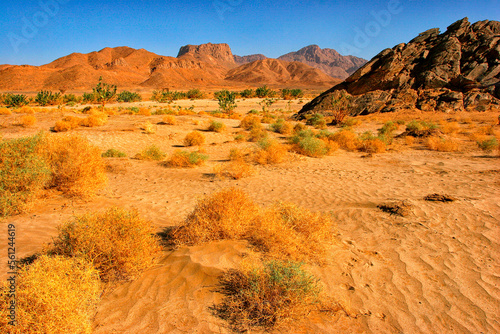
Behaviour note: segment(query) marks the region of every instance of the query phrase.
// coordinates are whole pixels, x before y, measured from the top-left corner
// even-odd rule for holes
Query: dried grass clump
[[[27,106],[23,106],[20,108],[16,109],[16,113],[33,114],[35,113],[35,109],[32,107]]]
[[[288,122],[281,118],[279,118],[275,123],[271,124],[271,128],[273,131],[278,133],[287,135],[292,133],[294,128],[292,124]]]
[[[255,172],[254,168],[247,162],[243,159],[236,159],[224,164],[220,164],[214,167],[213,170],[214,174],[221,178],[225,177],[237,180],[243,178],[252,176]]]
[[[268,133],[264,128],[260,127],[255,127],[250,130],[250,131],[247,141],[252,142],[257,142],[264,139],[268,137]]]
[[[151,122],[147,121],[146,121],[142,128],[143,129],[145,134],[155,134],[157,129],[156,128]]]
[[[328,140],[323,140],[316,137],[312,131],[308,130],[304,130],[299,132],[289,140],[292,145],[292,150],[299,154],[305,155],[311,157],[322,157],[336,150],[338,146],[330,143]]]
[[[144,270],[152,266],[156,257],[160,253],[161,249],[153,227],[151,223],[141,218],[136,210],[130,211],[118,208],[111,208],[103,212],[95,212],[78,216],[59,227],[59,234],[51,246],[46,252],[53,255],[62,255],[68,257],[81,258],[93,264],[99,272],[100,278],[106,281],[118,279],[127,279],[135,277]]]
[[[163,160],[166,156],[166,154],[159,149],[156,145],[151,145],[151,146],[147,148],[140,152],[140,153],[136,154],[134,158],[140,160],[149,160],[158,161]]]
[[[51,170],[45,161],[37,152],[38,147],[43,138],[42,134],[31,137],[23,138],[5,141],[0,141],[0,217],[13,215],[27,211],[33,202],[45,187],[49,184],[51,177]]]
[[[200,146],[204,144],[205,142],[205,138],[203,134],[197,131],[190,132],[192,133],[187,134],[184,140],[184,145],[189,147],[190,146]]]
[[[41,144],[38,151],[50,167],[53,173],[52,178],[51,185],[66,194],[71,196],[86,197],[91,197],[95,195],[98,190],[105,186],[107,181],[105,164],[101,156],[101,152],[99,148],[93,145],[85,138],[76,135],[70,136],[59,135],[55,136],[48,136]]]
[[[31,127],[35,125],[37,121],[36,117],[35,117],[31,115],[23,115],[20,120],[19,123],[22,127],[26,128],[27,127]]]
[[[477,141],[477,144],[479,148],[486,152],[490,152],[494,150],[499,148],[499,144],[497,139],[494,137],[492,138],[490,138],[479,141]]]
[[[175,117],[171,115],[166,115],[165,117],[164,115],[162,122],[167,125],[176,125],[177,123],[177,121]]]
[[[164,164],[168,167],[192,168],[198,166],[203,165],[208,158],[208,156],[199,152],[191,152],[176,150],[168,159]]]
[[[284,162],[286,158],[288,152],[288,148],[284,145],[275,140],[266,138],[259,141],[258,144],[258,149],[254,152],[253,156],[253,160],[258,164],[264,165],[269,164],[276,164]]]
[[[283,325],[306,316],[312,311],[317,310],[321,302],[321,293],[322,289],[317,278],[303,269],[301,264],[281,261],[269,261],[260,266],[255,266],[245,271],[233,270],[226,271],[219,279],[219,290],[224,296],[222,303],[213,307],[215,315],[228,322],[232,330],[236,332],[245,332],[260,329],[266,331]]]
[[[427,138],[425,143],[428,148],[432,150],[444,152],[455,152],[460,150],[460,146],[458,142],[456,140],[450,139],[441,138],[436,136],[432,136]]]
[[[102,153],[101,157],[112,158],[119,158],[126,157],[126,154],[123,152],[116,149],[108,149],[106,152]]]
[[[38,333],[52,334],[67,333],[92,333],[92,321],[99,298],[101,288],[98,273],[89,263],[81,259],[70,259],[62,257],[55,257],[41,256],[34,263],[19,270],[16,285],[16,313],[17,323],[15,327],[8,324],[8,310],[5,306],[10,301],[6,293],[9,289],[6,283],[0,290],[0,303],[4,306],[0,308],[0,327],[3,333],[15,334]]]
[[[358,149],[360,143],[358,138],[356,134],[353,132],[349,130],[341,130],[329,137],[329,139],[338,143],[341,148],[350,151],[354,151]]]
[[[440,121],[439,126],[440,129],[442,133],[447,134],[455,134],[460,132],[461,128],[458,122],[452,122]]]
[[[370,139],[361,140],[359,146],[359,150],[363,152],[370,153],[382,153],[386,151],[386,143],[379,138],[368,138]]]
[[[260,118],[257,116],[248,115],[243,118],[243,120],[241,120],[240,127],[246,130],[250,130],[256,128],[262,128],[262,126]]]
[[[11,115],[12,113],[12,112],[9,108],[1,107],[0,108],[0,115]]]
[[[95,113],[86,118],[81,120],[79,125],[86,127],[96,127],[101,126],[106,124],[108,120],[108,116],[106,114],[102,113]]]
[[[225,131],[226,129],[226,127],[224,123],[218,122],[214,120],[212,120],[208,128],[208,132],[209,131],[220,133]]]
[[[55,132],[64,132],[69,131],[78,127],[79,127],[82,120],[80,118],[71,116],[66,116],[68,117],[65,117],[61,120],[56,122],[54,129]]]

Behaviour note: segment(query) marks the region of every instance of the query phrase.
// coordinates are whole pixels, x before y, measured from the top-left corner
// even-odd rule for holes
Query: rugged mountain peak
[[[231,67],[235,67],[234,57],[230,48],[228,44],[224,43],[218,44],[206,43],[208,44],[194,45],[187,45],[180,48],[177,58],[186,57],[192,57],[199,60],[206,62],[212,65],[233,68]]]
[[[288,61],[298,61],[321,70],[325,73],[336,78],[345,79],[366,63],[366,60],[352,56],[341,56],[336,50],[327,48],[322,49],[317,45],[309,45],[295,52],[289,53],[278,58],[278,59]]]
[[[249,63],[260,60],[268,59],[269,58],[262,54],[252,54],[254,55],[240,56],[234,55],[234,61],[239,65],[241,65]]]
[[[494,104],[499,104],[500,92],[500,21],[480,21],[471,25],[466,17],[450,25],[442,35],[437,28],[425,31],[408,43],[403,43],[381,52],[342,83],[334,87],[306,105],[299,113],[302,114],[325,110],[333,92],[342,90],[359,97],[354,100],[353,114],[363,114],[380,111],[391,111],[403,108],[413,109],[451,111],[467,109],[482,110]],[[412,97],[404,100],[400,100],[402,95]]]

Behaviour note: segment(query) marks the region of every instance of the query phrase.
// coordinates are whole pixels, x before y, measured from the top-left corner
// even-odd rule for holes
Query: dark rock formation
[[[422,33],[407,44],[403,43],[381,52],[346,80],[304,106],[296,117],[301,118],[310,113],[327,113],[333,92],[343,90],[354,96],[351,115],[367,114],[380,111],[385,112],[417,108],[424,111],[436,110],[446,112],[464,110],[485,110],[500,103],[500,22],[487,20],[471,24],[465,18],[448,27],[447,31],[441,34],[438,29],[431,29]]]
[[[252,54],[254,55],[240,56],[234,55],[234,61],[237,63],[235,64],[241,65],[249,63],[260,60],[268,59],[269,58],[262,54]]]
[[[360,58],[353,56],[341,56],[336,50],[327,48],[323,49],[316,45],[311,45],[301,49],[298,51],[289,53],[278,58],[280,60],[301,62],[310,66],[321,70],[325,73],[333,77],[341,79],[345,79],[352,74],[367,62],[365,59]]]

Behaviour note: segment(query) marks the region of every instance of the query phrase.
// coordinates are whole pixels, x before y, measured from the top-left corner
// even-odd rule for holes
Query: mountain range
[[[291,85],[299,87],[328,87],[341,81],[367,61],[351,56],[342,56],[332,49],[322,49],[315,45],[309,46],[276,59],[272,59],[260,54],[244,56],[234,55],[226,43],[216,44],[208,43],[199,45],[187,45],[180,48],[177,57],[161,56],[143,49],[135,49],[128,47],[107,48],[86,54],[73,53],[42,66],[16,65],[0,65],[0,91],[22,91],[46,89],[57,90],[87,90],[93,87],[101,76],[106,83],[114,84],[121,88],[150,88],[154,89],[173,88],[210,87],[272,85],[282,86]]]

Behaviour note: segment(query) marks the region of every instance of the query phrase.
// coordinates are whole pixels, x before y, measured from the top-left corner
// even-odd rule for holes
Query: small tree
[[[266,98],[259,103],[262,107],[263,112],[266,113],[270,111],[271,110],[269,110],[272,105],[277,102],[277,99],[271,98]]]
[[[335,125],[341,124],[347,115],[348,116],[350,113],[350,109],[352,100],[352,96],[343,90],[339,94],[335,94],[335,93],[331,95],[331,101],[329,107],[333,117],[332,124]]]
[[[99,82],[95,88],[93,88],[93,92],[96,97],[97,102],[101,103],[104,110],[104,108],[106,103],[110,101],[115,97],[117,89],[117,85],[112,85],[102,82],[102,77],[99,77]]]
[[[237,106],[235,102],[236,97],[236,93],[235,92],[231,92],[227,90],[223,90],[218,92],[217,93],[216,91],[215,96],[218,100],[219,106],[222,111],[231,115],[233,111]]]

